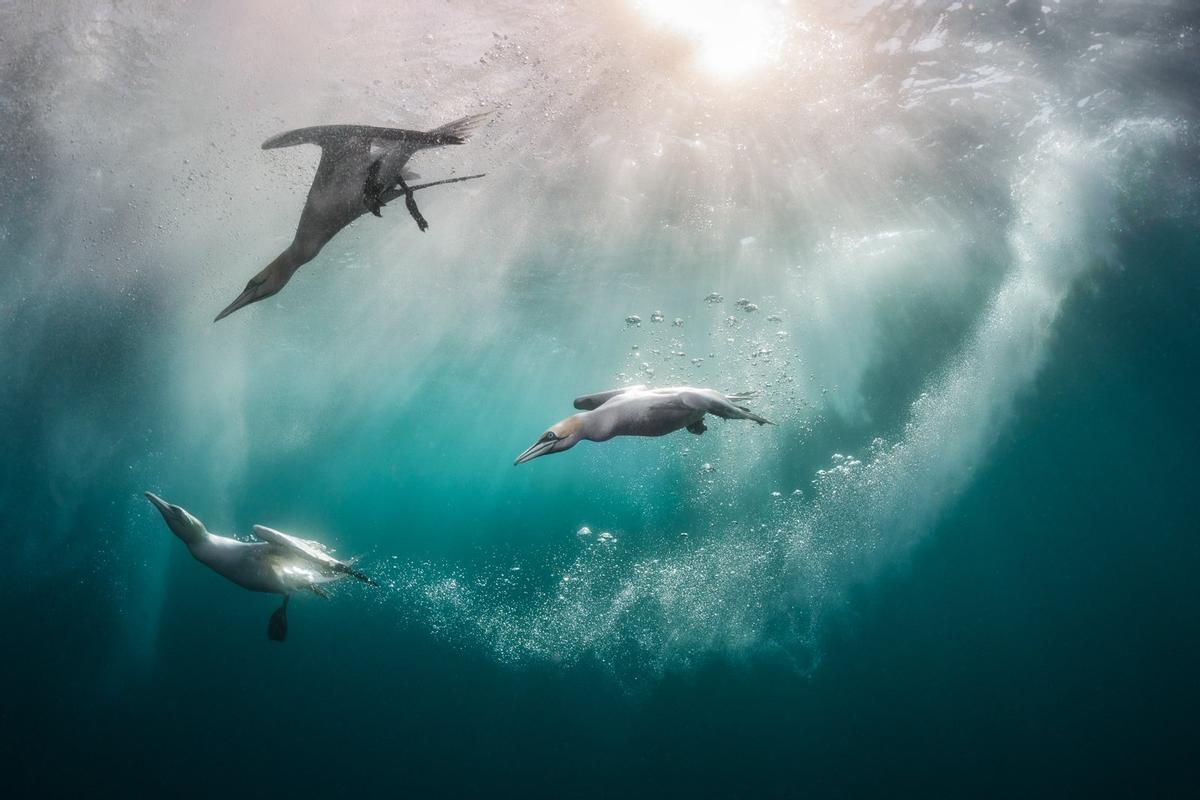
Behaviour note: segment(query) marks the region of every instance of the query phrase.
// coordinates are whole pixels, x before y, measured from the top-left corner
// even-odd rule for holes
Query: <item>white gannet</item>
[[[470,134],[491,112],[461,118],[428,132],[368,126],[338,125],[308,127],[281,134],[263,142],[262,149],[269,149],[316,143],[321,149],[321,157],[292,243],[249,282],[243,292],[214,319],[218,321],[245,306],[271,296],[280,291],[300,267],[312,260],[333,237],[360,216],[368,212],[381,216],[380,209],[389,201],[403,195],[409,211],[422,231],[429,227],[416,206],[413,193],[419,189],[483,177],[474,175],[410,186],[405,181],[419,177],[405,168],[408,161],[418,150],[449,145],[463,144]]]
[[[515,459],[514,465],[548,454],[566,451],[582,440],[602,442],[616,436],[660,436],[685,428],[691,433],[701,434],[707,429],[703,421],[707,413],[727,419],[748,419],[764,425],[771,422],[738,404],[754,396],[754,392],[726,395],[711,389],[684,387],[648,389],[643,384],[575,398],[574,407],[583,411],[554,424],[531,446]]]
[[[298,538],[264,526],[254,525],[253,531],[259,542],[250,543],[210,533],[201,521],[180,506],[171,504],[151,492],[144,492],[147,499],[158,509],[172,532],[185,543],[193,557],[230,581],[247,590],[283,595],[283,604],[270,617],[267,636],[274,641],[285,641],[287,630],[286,610],[291,591],[306,590],[327,598],[321,585],[350,577],[376,587],[376,582],[347,563],[334,558],[326,547],[318,542]]]

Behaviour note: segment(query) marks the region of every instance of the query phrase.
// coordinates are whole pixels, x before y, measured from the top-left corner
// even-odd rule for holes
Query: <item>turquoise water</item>
[[[269,2],[191,7],[55,3],[0,5],[0,523],[9,645],[4,663],[4,766],[19,794],[160,791],[194,795],[388,792],[421,796],[941,796],[1182,795],[1195,779],[1199,601],[1195,598],[1198,305],[1195,12],[1185,3],[796,3],[755,6],[746,30],[708,6],[725,38],[634,4],[423,3],[295,10]],[[279,294],[214,325],[210,320],[290,239],[317,157],[311,147],[262,152],[258,144],[285,129],[335,121],[428,127],[489,107],[497,112],[466,146],[419,154],[411,165],[429,179],[487,171],[485,180],[422,192],[425,234],[394,204],[343,232]],[[258,523],[326,541],[383,585],[336,587],[333,598],[295,597],[285,645],[263,635],[275,598],[245,593],[195,563],[141,495],[148,489],[188,508],[217,533],[245,538]],[[708,433],[592,443],[515,468],[511,462],[582,394],[636,382],[759,391],[753,407],[777,426],[710,421]]]

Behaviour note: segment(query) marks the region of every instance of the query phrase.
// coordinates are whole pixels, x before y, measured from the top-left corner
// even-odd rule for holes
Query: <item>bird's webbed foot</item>
[[[398,187],[404,192],[406,208],[417,224],[420,231],[425,232],[429,226],[427,222],[421,213],[415,201],[413,190],[407,185],[403,178],[398,178]]]
[[[363,203],[374,216],[381,217],[381,210],[386,204],[381,198],[386,187],[377,179],[383,161],[379,159],[370,164],[363,190]]]
[[[687,426],[686,430],[691,433],[698,435],[702,434],[707,430],[707,426],[704,423],[703,418]]]
[[[287,608],[289,596],[284,594],[284,599],[282,605],[271,615],[268,626],[268,638],[272,641],[283,642],[286,638],[288,625],[287,620]]]

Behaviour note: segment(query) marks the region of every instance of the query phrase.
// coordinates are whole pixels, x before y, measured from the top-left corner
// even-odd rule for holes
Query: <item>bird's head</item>
[[[237,298],[218,314],[214,321],[219,321],[240,309],[246,306],[277,294],[290,279],[291,274],[280,270],[274,270],[269,267],[249,282],[244,290]]]
[[[145,496],[160,513],[171,531],[186,544],[191,545],[203,540],[207,533],[206,526],[181,506],[171,504],[151,492],[145,492]]]
[[[550,427],[538,440],[515,459],[514,465],[518,465],[547,454],[561,452],[571,448],[582,439],[582,422],[579,415],[574,415],[563,420]]]

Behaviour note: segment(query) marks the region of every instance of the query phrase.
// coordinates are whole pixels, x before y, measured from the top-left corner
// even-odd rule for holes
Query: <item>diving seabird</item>
[[[321,148],[322,154],[292,243],[248,283],[244,291],[216,317],[217,322],[240,308],[278,293],[301,266],[312,260],[335,235],[360,216],[368,212],[381,217],[381,208],[389,201],[403,195],[408,209],[422,232],[429,227],[416,205],[413,193],[420,189],[483,177],[479,174],[411,186],[406,182],[420,176],[406,169],[407,161],[420,149],[463,144],[471,132],[488,116],[489,112],[462,118],[430,131],[418,131],[367,126],[337,125],[302,128],[278,135],[262,143],[263,150],[313,143]]]
[[[699,435],[707,429],[703,421],[707,413],[727,419],[748,419],[764,425],[771,422],[738,404],[754,396],[754,392],[726,395],[711,389],[684,387],[648,389],[644,384],[575,398],[574,407],[582,411],[555,424],[513,462],[517,465],[544,455],[568,450],[583,439],[601,442],[616,436],[660,436],[685,428],[690,432]]]
[[[203,523],[183,508],[169,503],[151,492],[144,495],[159,510],[171,531],[186,544],[193,557],[227,579],[247,590],[283,595],[283,604],[270,617],[267,636],[274,641],[285,641],[287,630],[286,610],[291,591],[306,590],[323,597],[329,597],[320,586],[349,576],[376,587],[378,583],[349,564],[334,558],[326,547],[319,542],[303,539],[260,525],[253,526],[254,535],[261,541],[252,543],[209,533]]]

